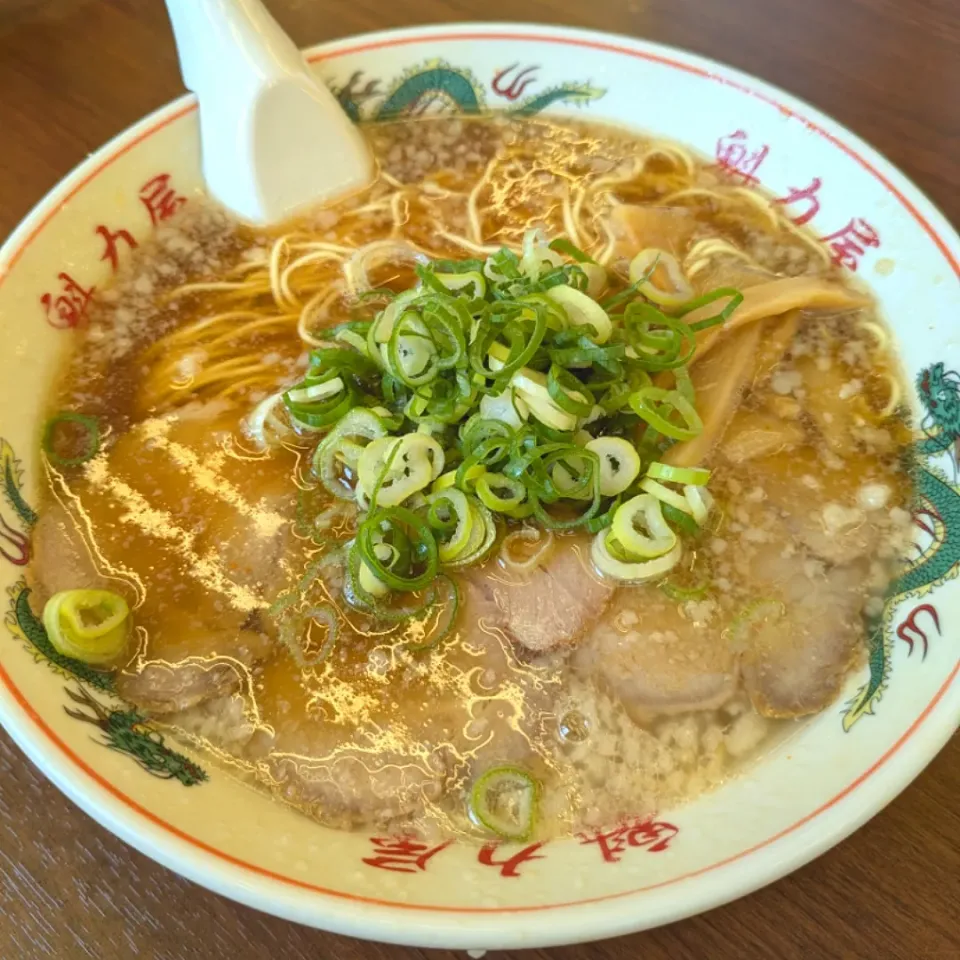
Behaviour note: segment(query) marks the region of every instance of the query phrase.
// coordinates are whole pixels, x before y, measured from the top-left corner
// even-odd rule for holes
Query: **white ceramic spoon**
[[[329,90],[316,80],[301,54],[259,0],[166,0],[177,44],[183,79],[187,87],[198,95],[204,175],[210,194],[245,220],[260,224],[275,223],[308,205],[366,185],[374,174],[374,161],[367,144]]]

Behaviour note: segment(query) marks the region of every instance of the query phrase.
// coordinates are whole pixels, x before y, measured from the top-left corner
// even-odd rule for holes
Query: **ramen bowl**
[[[284,918],[346,934],[421,946],[459,948],[532,947],[612,936],[669,922],[743,895],[786,874],[843,839],[908,785],[955,730],[960,716],[960,649],[951,633],[960,613],[958,533],[960,494],[954,450],[960,437],[960,239],[924,196],[865,143],[794,97],[713,62],[639,40],[537,26],[467,25],[385,32],[332,43],[310,50],[308,58],[354,118],[366,120],[441,112],[569,115],[621,124],[689,144],[747,184],[759,183],[820,237],[829,257],[872,289],[891,325],[912,392],[918,498],[914,513],[916,545],[904,574],[896,580],[865,666],[851,676],[837,703],[806,722],[742,775],[685,805],[550,843],[483,845],[329,830],[235,779],[204,755],[193,754],[116,697],[101,673],[80,671],[57,655],[29,606],[25,576],[42,468],[38,445],[48,386],[95,296],[137,245],[202,191],[196,100],[187,96],[143,120],[88,159],[41,202],[0,251],[0,329],[5,347],[0,387],[0,574],[5,614],[0,646],[0,720],[34,763],[88,814],[146,855],[211,890]]]

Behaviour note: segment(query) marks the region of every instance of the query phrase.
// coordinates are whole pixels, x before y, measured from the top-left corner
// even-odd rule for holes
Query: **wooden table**
[[[482,18],[571,24],[652,38],[716,57],[781,85],[822,108],[874,144],[913,179],[960,225],[960,4],[957,0],[528,0],[523,5],[497,0],[271,0],[277,17],[302,46],[372,28]],[[233,904],[184,881],[128,848],[77,810],[34,770],[5,736],[0,733],[0,958],[7,960],[144,957],[159,960],[246,960],[250,958],[409,958],[443,954],[362,943],[296,926]],[[960,738],[955,738],[912,787],[851,839],[799,872],[741,901],[673,926],[604,943],[542,952],[552,960],[626,958],[693,960],[821,958],[959,958],[960,947]],[[7,234],[43,193],[90,151],[133,121],[182,91],[168,24],[160,0],[0,0],[0,236]]]

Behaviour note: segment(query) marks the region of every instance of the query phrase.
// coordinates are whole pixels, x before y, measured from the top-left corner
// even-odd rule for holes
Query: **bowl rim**
[[[84,811],[131,846],[183,876],[229,898],[291,920],[344,934],[402,944],[455,948],[506,948],[556,945],[618,935],[669,922],[715,907],[751,892],[808,862],[853,832],[886,805],[916,777],[955,731],[960,713],[960,656],[930,703],[885,754],[840,793],[773,837],[722,861],[659,884],[573,903],[473,909],[388,902],[325,889],[267,872],[204,843],[154,816],[97,774],[58,737],[20,693],[0,661],[0,721],[35,765]],[[615,34],[538,24],[459,23],[378,31],[320,44],[306,50],[310,62],[427,40],[458,41],[543,41],[641,58],[703,77],[764,101],[840,149],[881,182],[928,235],[960,278],[960,238],[934,204],[910,181],[863,140],[805,102],[776,87],[716,61],[666,45]],[[38,203],[0,249],[0,285],[24,251],[70,199],[124,153],[197,107],[192,93],[170,103],[127,128],[77,166]],[[549,914],[550,924],[537,926],[527,914]],[[747,869],[729,869],[750,854]],[[669,888],[683,883],[683,899]],[[911,751],[900,750],[911,739]],[[870,778],[869,789],[858,789]]]

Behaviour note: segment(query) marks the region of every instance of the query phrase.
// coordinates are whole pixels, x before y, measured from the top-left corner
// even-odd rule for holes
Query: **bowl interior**
[[[917,558],[890,602],[867,669],[852,677],[842,699],[783,741],[765,760],[723,788],[656,817],[563,841],[507,847],[432,844],[327,830],[258,793],[161,735],[96,679],[63,669],[29,610],[23,578],[41,468],[36,450],[47,385],[95,293],[134,246],[201,190],[196,105],[186,97],[124,133],[66,179],[34,212],[0,252],[0,331],[9,349],[0,388],[0,580],[6,595],[6,629],[0,641],[0,719],[35,762],[84,809],[141,850],[198,882],[262,909],[339,931],[387,940],[450,947],[529,946],[611,935],[668,921],[712,906],[768,882],[822,851],[877,811],[915,776],[955,728],[960,706],[958,647],[948,634],[960,612],[955,525],[960,525],[960,490],[952,444],[960,437],[960,393],[957,389],[960,243],[946,222],[912,185],[854,136],[784,93],[702,59],[633,40],[552,28],[491,25],[408,30],[340,42],[312,50],[309,59],[354,117],[370,120],[427,112],[497,109],[529,114],[547,112],[613,121],[686,143],[770,189],[821,235],[829,254],[871,287],[891,324],[909,380],[935,384],[910,396],[917,424]]]

